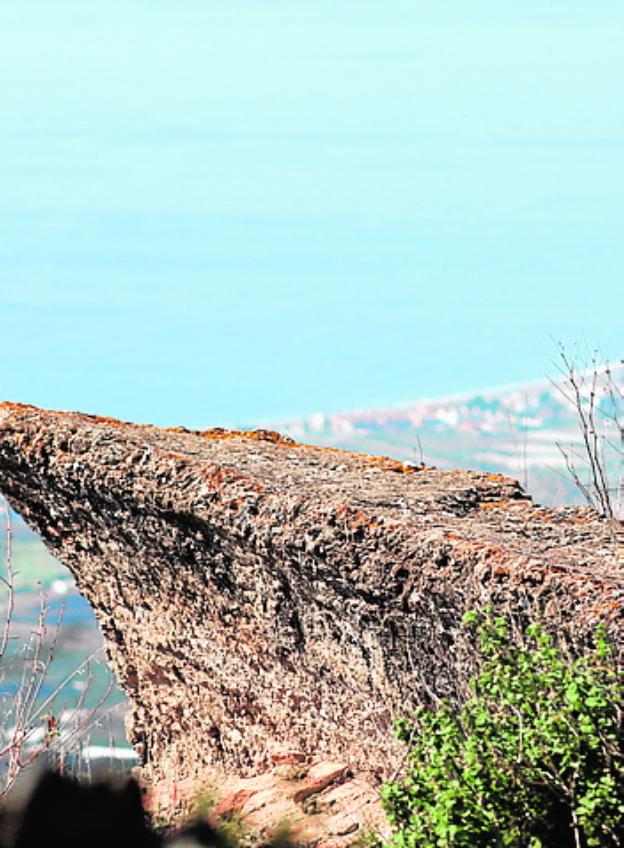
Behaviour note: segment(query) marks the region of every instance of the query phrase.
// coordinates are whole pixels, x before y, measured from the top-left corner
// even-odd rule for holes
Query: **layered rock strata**
[[[209,775],[176,783],[161,781],[145,794],[144,804],[157,820],[169,820],[173,811],[185,820],[192,819],[202,807],[208,808],[207,819],[215,826],[234,819],[242,824],[246,833],[245,844],[266,845],[267,840],[317,848],[346,848],[355,842],[364,845],[363,835],[375,833],[387,840],[391,831],[380,805],[378,792],[365,777],[352,774],[349,764],[332,761],[315,761],[300,754],[286,763],[279,763],[263,773],[247,778],[220,775],[216,781]]]
[[[249,778],[272,765],[276,747],[343,762],[353,770],[383,777],[397,767],[401,755],[389,732],[392,717],[435,695],[457,696],[469,673],[461,635],[461,616],[466,609],[489,601],[519,617],[540,612],[551,625],[586,631],[599,619],[607,619],[620,640],[624,598],[620,532],[588,509],[536,507],[515,481],[498,475],[409,466],[388,459],[302,445],[271,432],[196,431],[139,426],[83,414],[47,411],[15,404],[0,405],[0,487],[12,505],[41,536],[54,555],[69,566],[102,627],[111,664],[131,702],[130,738],[140,755],[146,781],[191,780],[214,769]]]

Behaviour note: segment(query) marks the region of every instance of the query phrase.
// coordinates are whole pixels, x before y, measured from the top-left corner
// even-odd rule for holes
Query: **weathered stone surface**
[[[354,776],[346,763],[318,761],[287,770],[278,767],[251,778],[224,777],[219,780],[218,785],[198,778],[171,785],[164,780],[146,794],[145,805],[156,818],[168,820],[171,810],[176,808],[192,819],[197,810],[208,802],[214,802],[207,817],[211,823],[217,825],[233,817],[237,818],[252,835],[257,834],[265,839],[287,832],[290,841],[300,845],[313,845],[317,848],[340,848],[352,843],[368,831],[389,836],[389,827],[380,806],[377,792],[366,780]]]
[[[586,508],[539,509],[514,481],[498,475],[411,467],[391,460],[299,445],[270,432],[166,430],[73,413],[51,412],[14,404],[0,405],[0,488],[57,557],[69,566],[102,625],[111,662],[133,706],[129,734],[143,760],[143,777],[149,781],[190,780],[214,768],[247,778],[276,764],[275,751],[333,759],[378,778],[394,770],[400,754],[389,734],[390,716],[403,713],[430,692],[453,694],[465,684],[467,673],[458,637],[462,612],[488,600],[519,615],[540,610],[555,625],[570,623],[582,631],[605,617],[621,635],[623,589],[620,533]]]

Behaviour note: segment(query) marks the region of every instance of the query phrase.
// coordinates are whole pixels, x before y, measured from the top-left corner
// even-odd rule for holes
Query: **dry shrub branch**
[[[68,756],[77,752],[82,742],[101,717],[103,705],[111,691],[113,680],[90,708],[86,707],[93,677],[93,664],[101,649],[86,658],[57,684],[52,686],[50,680],[62,619],[62,612],[50,623],[50,608],[45,594],[40,587],[36,620],[25,635],[16,618],[16,575],[13,553],[13,534],[10,511],[3,498],[0,502],[0,514],[3,520],[4,551],[0,582],[0,801],[6,796],[24,770],[41,759],[63,771]],[[67,696],[72,682],[80,675],[84,676],[79,692],[71,694],[71,709],[64,711],[61,718],[56,712],[60,696]]]
[[[558,344],[560,367],[563,381],[554,385],[575,411],[578,425],[578,440],[571,442],[557,442],[557,446],[563,457],[568,473],[588,504],[594,508],[603,516],[611,520],[624,518],[624,496],[622,475],[624,462],[624,390],[609,362],[601,366],[597,350],[593,352],[583,367],[579,366],[577,359],[569,354],[564,345]]]

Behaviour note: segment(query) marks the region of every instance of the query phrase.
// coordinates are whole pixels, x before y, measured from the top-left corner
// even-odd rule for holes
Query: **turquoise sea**
[[[0,395],[46,406],[97,411],[128,419],[192,425],[245,424],[317,412],[376,406],[541,377],[550,372],[554,339],[600,345],[609,356],[620,356],[624,265],[620,224],[624,210],[621,3],[531,2],[522,4],[349,0],[340,3],[237,0],[222,5],[199,0],[4,0],[0,7],[0,305],[4,362]]]

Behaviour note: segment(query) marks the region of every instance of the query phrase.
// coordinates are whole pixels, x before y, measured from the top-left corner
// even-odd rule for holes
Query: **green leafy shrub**
[[[382,791],[383,804],[394,831],[390,844],[396,848],[566,848],[624,845],[624,678],[603,626],[596,629],[592,646],[573,658],[562,651],[537,623],[519,633],[513,633],[510,623],[488,607],[481,613],[467,613],[464,624],[476,632],[478,648],[478,671],[471,682],[472,697],[458,711],[443,703],[434,710],[419,709],[414,716],[396,721],[396,735],[408,745],[406,776],[385,785]]]

